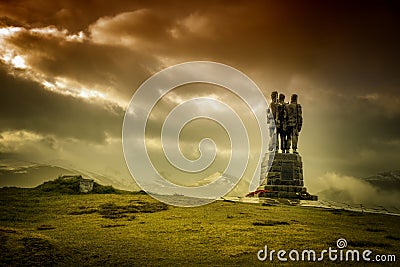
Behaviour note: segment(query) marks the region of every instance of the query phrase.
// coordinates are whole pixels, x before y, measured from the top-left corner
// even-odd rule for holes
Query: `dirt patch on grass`
[[[128,205],[118,205],[112,202],[99,205],[98,208],[91,208],[79,207],[79,210],[74,211],[67,213],[70,215],[82,215],[86,214],[99,213],[103,218],[112,219],[117,219],[126,218],[130,220],[136,219],[134,214],[139,213],[152,213],[162,211],[168,209],[168,205],[160,202],[148,202],[131,200]]]
[[[6,233],[15,233],[18,231],[11,229],[6,229],[0,228],[0,234],[1,232]]]
[[[327,209],[327,211],[332,212],[330,213],[338,215],[355,216],[364,216],[364,213],[360,212],[353,211],[344,209],[337,209],[331,208],[333,209]]]
[[[284,221],[279,221],[267,220],[265,221],[259,221],[253,222],[253,225],[256,226],[268,226],[285,225],[291,225],[288,222]]]
[[[123,227],[127,225],[124,224],[110,224],[106,225],[102,225],[101,228],[110,228],[119,227]]]
[[[384,230],[383,229],[373,228],[366,228],[366,231],[371,232],[384,232]]]
[[[37,230],[52,230],[56,228],[51,225],[44,224],[39,226],[38,225]]]
[[[91,214],[99,211],[96,209],[82,209],[77,211],[73,211],[67,214],[71,215],[76,215]]]
[[[385,238],[393,240],[400,241],[400,237],[390,235],[386,235],[388,236],[385,236]]]
[[[99,206],[99,212],[102,216],[104,218],[116,219],[130,216],[130,220],[136,218],[131,214],[138,213],[152,213],[161,211],[169,209],[167,205],[163,203],[156,203],[144,202],[140,201],[134,202],[133,201],[127,205],[117,205],[113,203],[109,203],[103,204]]]

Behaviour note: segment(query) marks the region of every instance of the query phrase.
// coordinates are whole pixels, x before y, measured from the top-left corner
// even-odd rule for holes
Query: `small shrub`
[[[79,193],[79,178],[75,178],[67,179],[57,178],[56,180],[50,181],[45,182],[42,184],[36,187],[36,189],[42,192],[49,192],[65,194],[75,194]]]
[[[94,182],[93,189],[92,193],[103,194],[114,194],[119,193],[119,191],[111,186],[104,186]]]

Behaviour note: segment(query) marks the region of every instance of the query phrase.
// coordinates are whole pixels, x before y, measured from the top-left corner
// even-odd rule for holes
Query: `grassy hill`
[[[281,204],[269,206],[219,201],[204,206],[193,208],[185,208],[169,206],[159,202],[144,194],[135,193],[105,194],[69,194],[69,185],[47,183],[35,189],[0,188],[0,266],[150,266],[264,266],[270,262],[262,262],[257,259],[257,252],[267,245],[269,250],[311,249],[320,251],[329,247],[336,248],[336,241],[340,238],[345,238],[348,243],[348,249],[371,250],[374,254],[394,254],[400,257],[400,217],[394,216],[351,212],[340,210],[309,208]],[[336,266],[342,262],[332,262],[326,259],[322,264]],[[274,263],[281,264],[275,257]],[[282,265],[292,265],[290,261]],[[47,190],[52,187],[53,193]],[[308,262],[298,262],[302,265]]]
[[[79,185],[80,179],[77,177],[73,177],[68,179],[58,178],[54,180],[45,182],[35,188],[36,191],[43,192],[66,194],[80,194]],[[125,191],[116,189],[111,186],[105,186],[98,183],[94,181],[93,190],[89,193],[106,194],[117,194]]]
[[[139,189],[131,178],[122,179],[85,170],[72,168],[67,166],[61,167],[62,166],[51,165],[25,161],[16,159],[0,159],[0,187],[10,186],[25,187],[31,188],[39,185],[46,181],[51,180],[58,176],[67,174],[74,175],[82,175],[82,176],[93,180],[101,184],[107,184],[112,185],[117,188],[123,188],[129,190],[139,190]]]

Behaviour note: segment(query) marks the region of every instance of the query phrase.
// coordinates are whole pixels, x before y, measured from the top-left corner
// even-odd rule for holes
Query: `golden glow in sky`
[[[11,64],[16,68],[25,69],[27,67],[25,63],[25,59],[24,61],[23,57],[19,56],[15,56],[11,61]]]
[[[173,64],[201,60],[218,62],[232,66],[249,76],[260,88],[267,99],[274,90],[284,93],[288,101],[291,94],[297,93],[304,112],[304,125],[299,141],[299,150],[304,160],[304,176],[312,178],[321,177],[329,172],[362,177],[382,171],[398,168],[400,145],[400,89],[399,17],[399,7],[391,1],[311,1],[305,4],[301,1],[170,1],[128,1],[100,2],[66,0],[61,4],[50,1],[16,0],[0,2],[0,140],[0,157],[16,156],[26,159],[33,158],[50,161],[56,158],[75,166],[130,179],[123,159],[120,141],[124,111],[134,91],[153,74]],[[192,95],[190,91],[181,89],[168,95],[160,104],[155,115],[161,114]],[[22,130],[41,137],[18,146],[6,145],[10,135],[18,135]],[[196,95],[205,95],[225,99],[231,97],[222,91],[197,88]],[[185,133],[186,137],[196,136],[200,128],[192,126]],[[108,144],[109,137],[116,141]],[[154,116],[154,120],[160,120],[161,116]],[[1,139],[3,133],[8,139]]]

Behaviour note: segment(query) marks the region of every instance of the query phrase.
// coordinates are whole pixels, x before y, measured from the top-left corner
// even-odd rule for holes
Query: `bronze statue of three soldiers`
[[[279,150],[279,144],[282,153],[289,153],[292,148],[292,152],[297,154],[297,148],[299,132],[301,131],[303,121],[302,114],[302,110],[301,105],[297,103],[298,98],[297,94],[292,94],[290,103],[285,103],[285,94],[280,93],[278,98],[278,92],[274,90],[271,94],[271,101],[269,109],[267,111],[267,123],[269,126],[269,130],[270,138],[277,134],[280,136],[276,138],[276,145],[275,149],[277,153]],[[275,121],[275,128],[271,121],[273,118]],[[269,149],[273,150],[274,148],[270,146]]]

